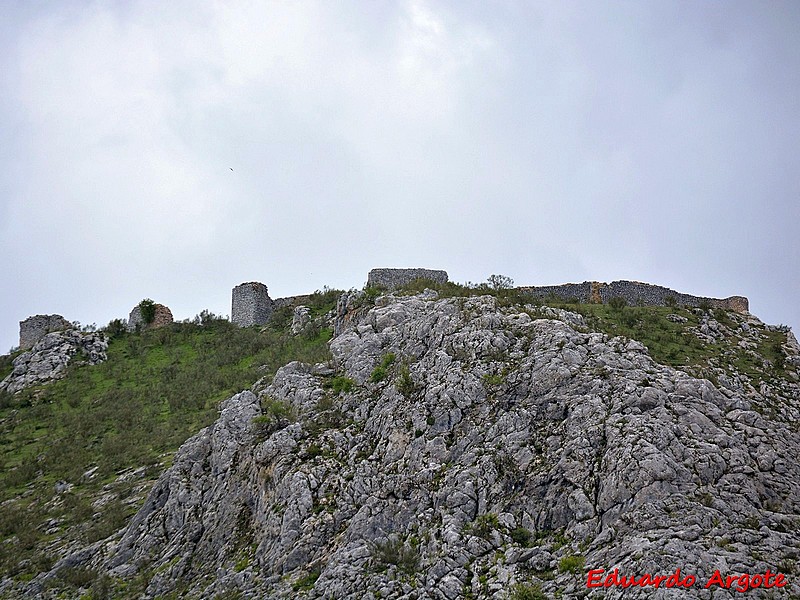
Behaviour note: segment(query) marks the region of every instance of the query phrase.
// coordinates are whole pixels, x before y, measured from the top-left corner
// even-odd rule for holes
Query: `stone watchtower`
[[[234,287],[232,291],[232,301],[231,322],[241,327],[249,327],[255,325],[263,325],[267,323],[274,309],[274,304],[268,293],[267,285],[257,282],[247,282]]]

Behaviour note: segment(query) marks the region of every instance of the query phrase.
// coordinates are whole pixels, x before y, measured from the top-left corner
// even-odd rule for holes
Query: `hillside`
[[[767,326],[751,315],[718,308],[569,303],[553,298],[535,300],[520,290],[427,283],[384,296],[373,288],[342,296],[333,312],[334,292],[316,295],[312,327],[292,335],[286,310],[266,328],[239,329],[212,317],[112,339],[102,365],[73,365],[64,379],[2,398],[2,593],[7,597],[164,598],[638,598],[738,598],[735,590],[702,587],[717,570],[726,575],[781,573],[788,586],[747,591],[752,598],[800,597],[798,558],[800,543],[799,347],[787,328]],[[589,569],[630,575],[692,573],[698,583],[683,589],[620,588],[598,591],[586,588]]]

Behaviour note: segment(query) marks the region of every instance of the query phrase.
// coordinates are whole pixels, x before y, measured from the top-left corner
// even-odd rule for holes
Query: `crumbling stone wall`
[[[671,297],[678,305],[696,307],[706,303],[711,307],[744,312],[749,312],[749,300],[742,296],[734,296],[723,299],[700,297],[678,292],[666,287],[639,282],[622,280],[610,283],[588,282],[550,286],[521,287],[519,290],[538,298],[555,297],[564,300],[576,300],[580,302],[607,303],[611,298],[621,297],[630,305],[647,305],[664,306]]]
[[[630,305],[665,305],[670,297],[675,300],[678,305],[696,307],[706,303],[712,307],[745,312],[749,311],[749,303],[746,297],[734,296],[724,299],[701,297],[678,292],[662,286],[630,281],[616,281],[609,284],[602,284],[600,291],[601,301],[605,303],[613,297],[623,297]]]
[[[405,269],[379,268],[370,270],[368,275],[367,286],[381,287],[389,289],[395,289],[407,284],[417,279],[428,279],[438,283],[446,283],[448,280],[448,275],[446,271],[442,270],[418,269]]]
[[[156,303],[154,306],[155,310],[154,320],[148,324],[144,322],[141,311],[140,305],[137,304],[130,312],[128,320],[128,330],[133,331],[139,328],[153,329],[165,326],[173,323],[173,316],[170,309],[165,305]]]
[[[48,333],[70,329],[74,326],[62,316],[57,314],[50,315],[35,315],[27,318],[19,323],[20,329],[20,340],[19,345],[21,350],[29,350]]]
[[[231,322],[241,327],[249,327],[255,325],[266,325],[274,309],[274,303],[268,294],[268,286],[258,282],[247,282],[234,287],[232,291],[232,301]]]
[[[518,288],[522,291],[534,297],[544,299],[550,297],[556,298],[565,301],[589,302],[592,291],[592,285],[590,281],[577,284],[573,283],[551,286],[532,286]]]

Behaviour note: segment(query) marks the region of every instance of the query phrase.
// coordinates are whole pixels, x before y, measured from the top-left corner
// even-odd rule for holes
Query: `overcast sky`
[[[274,298],[328,287],[363,287],[369,269],[380,266],[446,268],[452,280],[480,282],[496,272],[528,285],[635,278],[700,296],[749,296],[752,312],[769,323],[800,326],[800,2],[388,1],[331,2],[63,1],[1,0],[0,7],[0,353],[18,343],[18,321],[37,313],[60,313],[70,320],[103,325],[147,297],[169,306],[178,320],[207,309],[229,315],[231,288],[244,281],[263,281]]]

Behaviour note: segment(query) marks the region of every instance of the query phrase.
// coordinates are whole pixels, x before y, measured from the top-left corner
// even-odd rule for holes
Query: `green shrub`
[[[351,379],[343,375],[339,375],[332,378],[325,383],[324,387],[330,389],[337,394],[348,393],[352,391],[355,387],[355,382]]]
[[[154,321],[155,317],[156,309],[154,301],[148,298],[141,301],[138,306],[142,319],[144,323],[149,325]]]
[[[56,577],[68,585],[75,588],[82,588],[87,587],[97,578],[97,573],[92,569],[76,566],[72,567],[63,567],[57,571]]]
[[[403,542],[403,540],[390,538],[383,542],[377,542],[373,547],[372,552],[373,566],[380,571],[385,570],[390,565],[394,565],[400,573],[411,576],[417,573],[419,569],[420,557],[419,549],[416,544]]]
[[[256,434],[256,442],[262,441],[272,433],[296,419],[296,412],[293,406],[287,402],[276,400],[271,398],[267,398],[261,402],[262,414],[257,416],[252,419],[252,423]]]
[[[509,532],[511,537],[514,542],[524,547],[529,547],[533,539],[533,535],[531,531],[526,528],[522,527],[518,527],[513,529]]]
[[[540,584],[532,584],[534,585],[520,583],[513,586],[509,596],[509,600],[547,600],[547,597],[541,589]]]
[[[623,310],[628,304],[626,299],[624,297],[616,296],[609,299],[608,304],[613,310],[618,312]]]
[[[513,586],[509,596],[509,600],[547,600],[547,597],[541,589],[541,585],[537,584],[530,585],[521,583]]]
[[[396,383],[396,388],[404,397],[409,398],[415,391],[416,387],[410,373],[409,367],[406,365],[401,365]]]
[[[294,592],[312,590],[321,573],[320,569],[314,569],[307,574],[301,577],[292,586]]]
[[[272,420],[280,421],[283,420],[293,420],[295,417],[295,411],[293,406],[289,402],[274,399],[270,397],[266,397],[261,401],[262,415]]]
[[[504,377],[502,375],[486,374],[482,378],[485,386],[497,386],[502,385],[504,381]]]
[[[112,320],[108,323],[104,329],[104,331],[110,339],[115,339],[121,337],[127,333],[127,329],[125,324],[122,319],[117,318]]]
[[[567,573],[580,574],[584,568],[585,558],[579,555],[569,555],[564,557],[560,560],[558,569],[560,573]]]
[[[281,306],[273,311],[269,320],[269,326],[276,331],[288,331],[291,325],[293,318],[293,310],[291,306]]]
[[[312,318],[323,316],[336,308],[337,301],[342,294],[341,290],[334,289],[324,286],[322,290],[315,291],[311,296],[307,304],[310,309]]]
[[[389,367],[396,361],[396,355],[390,352],[383,356],[380,364],[375,367],[372,372],[370,378],[370,382],[377,383],[385,379]]]
[[[503,275],[499,275],[493,274],[487,280],[488,283],[492,290],[496,291],[503,290],[511,289],[513,287],[514,283],[513,279],[509,277]]]
[[[323,449],[316,443],[311,443],[313,444],[309,445],[305,452],[305,458],[310,459],[316,458],[324,453]]]
[[[483,515],[479,515],[472,524],[471,529],[472,533],[480,537],[487,538],[491,535],[492,531],[496,530],[500,528],[499,520],[497,515],[493,513],[488,513]]]

